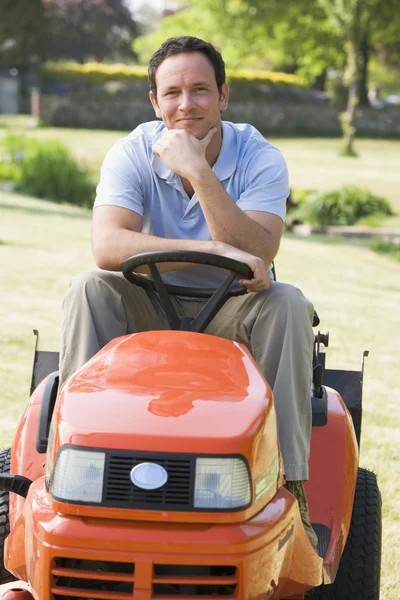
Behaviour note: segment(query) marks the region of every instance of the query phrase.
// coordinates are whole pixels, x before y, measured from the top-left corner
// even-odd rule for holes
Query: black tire
[[[15,580],[14,576],[4,568],[4,543],[9,533],[9,492],[0,489],[0,585]],[[0,450],[0,473],[10,473],[11,452],[11,448]]]
[[[352,516],[348,539],[343,553],[335,580],[333,584],[320,586],[307,595],[307,599],[316,600],[379,600],[380,592],[381,544],[381,498],[375,474],[365,469],[359,468],[358,472]]]

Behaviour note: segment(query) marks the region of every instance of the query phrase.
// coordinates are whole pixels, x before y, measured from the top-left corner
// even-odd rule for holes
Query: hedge
[[[41,66],[40,71],[40,75],[44,81],[75,81],[90,85],[100,85],[110,81],[121,81],[128,82],[147,81],[147,68],[143,66],[129,66],[122,64],[106,64],[93,62],[82,64],[71,62],[48,62]],[[227,75],[228,83],[236,85],[249,85],[253,84],[258,85],[266,85],[270,86],[279,85],[301,87],[305,87],[305,82],[300,78],[294,75],[284,73],[267,71],[237,70],[227,69]]]

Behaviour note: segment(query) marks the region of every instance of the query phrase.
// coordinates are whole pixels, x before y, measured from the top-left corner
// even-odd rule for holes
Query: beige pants
[[[311,425],[311,410],[310,393],[312,373],[312,349],[314,334],[311,326],[313,307],[297,288],[286,284],[274,282],[271,288],[265,292],[248,294],[228,300],[206,329],[206,333],[212,334],[240,342],[247,346],[274,393],[280,442],[287,480],[308,480],[308,465]],[[113,338],[135,332],[161,329],[165,328],[143,289],[131,284],[119,273],[104,271],[84,272],[74,278],[64,300],[60,358],[60,382],[64,381]],[[173,299],[180,315],[195,316],[203,304],[199,302]]]

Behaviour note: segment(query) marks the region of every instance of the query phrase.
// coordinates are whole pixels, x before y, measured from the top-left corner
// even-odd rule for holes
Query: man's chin
[[[175,125],[174,129],[181,129],[187,131],[199,139],[203,139],[206,136],[207,132],[204,127],[204,122],[201,120],[195,120],[193,121],[178,121]]]

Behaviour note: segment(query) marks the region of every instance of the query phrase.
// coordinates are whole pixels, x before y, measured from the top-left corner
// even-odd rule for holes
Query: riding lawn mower
[[[39,351],[37,334],[30,399],[20,420],[11,448],[0,452],[0,599],[15,600],[214,600],[219,596],[233,600],[311,599],[332,600],[379,600],[381,533],[381,499],[374,474],[358,466],[364,362],[360,371],[330,370],[325,367],[325,352],[329,339],[326,333],[316,333],[313,358],[314,374],[311,395],[313,422],[307,494],[312,525],[319,539],[315,551],[304,530],[296,498],[286,489],[272,392],[247,349],[242,344],[202,333],[228,297],[246,291],[235,283],[237,277],[251,277],[248,266],[233,260],[199,252],[161,252],[138,255],[122,263],[123,274],[133,283],[144,287],[170,325],[168,330],[136,333],[114,339],[58,388],[58,353]],[[217,290],[181,288],[164,284],[155,264],[175,261],[211,265],[225,270],[225,279]],[[169,294],[208,299],[195,319],[178,317]],[[134,272],[146,264],[153,279]]]

